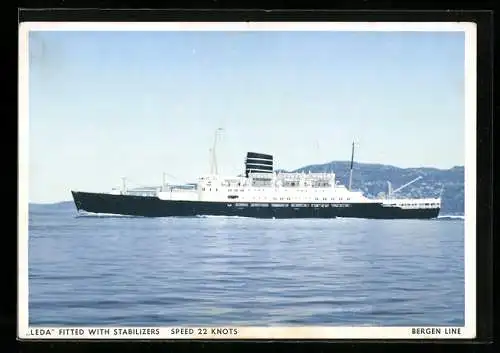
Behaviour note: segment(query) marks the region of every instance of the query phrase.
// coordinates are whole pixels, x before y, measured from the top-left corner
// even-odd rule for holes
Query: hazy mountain
[[[458,166],[445,170],[434,168],[400,168],[388,165],[376,164],[354,163],[352,188],[363,191],[368,197],[375,197],[382,193],[387,193],[388,189],[388,180],[392,185],[392,191],[420,176],[422,178],[398,192],[397,195],[404,197],[438,197],[441,193],[442,201],[442,214],[463,214],[464,210],[464,166]],[[347,186],[349,182],[349,170],[350,162],[338,161],[334,161],[329,163],[305,166],[294,171],[295,172],[335,172],[337,179],[341,183]]]

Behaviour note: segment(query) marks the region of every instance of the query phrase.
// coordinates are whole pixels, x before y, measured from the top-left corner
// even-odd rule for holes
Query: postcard
[[[463,22],[363,22],[22,22],[19,34],[19,339],[378,339],[475,338],[476,332],[476,24]]]

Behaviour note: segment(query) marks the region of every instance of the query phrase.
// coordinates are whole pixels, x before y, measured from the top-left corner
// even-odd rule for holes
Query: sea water
[[[278,325],[385,326],[446,325],[459,326],[464,324],[464,217],[444,217],[434,220],[292,219],[260,219],[225,217],[165,218],[116,217],[101,215],[78,215],[71,202],[52,205],[29,205],[29,325],[115,326],[230,325],[273,326]]]

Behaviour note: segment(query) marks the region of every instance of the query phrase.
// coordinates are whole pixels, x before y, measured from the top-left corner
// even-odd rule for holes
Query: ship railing
[[[253,178],[257,178],[272,179],[273,177],[273,173],[268,173],[270,172],[264,173],[251,171],[249,174],[250,177]]]
[[[134,191],[129,190],[124,193],[125,195],[138,196],[156,196],[158,191],[156,190],[132,190]]]
[[[197,190],[197,188],[196,187],[188,188],[172,187],[168,190],[171,192],[193,192]]]
[[[320,176],[317,175],[313,176],[306,176],[305,175],[304,180],[315,181],[329,181],[334,180],[334,177],[332,176]]]
[[[305,176],[301,173],[281,173],[277,175],[278,180],[279,179],[299,179],[304,177]]]
[[[387,199],[383,200],[384,204],[392,206],[400,206],[408,208],[432,208],[441,207],[441,199],[409,199]]]

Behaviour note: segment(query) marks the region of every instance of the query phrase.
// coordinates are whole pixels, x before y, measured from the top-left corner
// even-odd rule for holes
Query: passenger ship
[[[385,198],[375,199],[365,197],[361,191],[351,191],[354,149],[354,143],[350,171],[349,188],[336,181],[335,173],[292,173],[275,171],[273,167],[273,156],[269,154],[248,152],[246,156],[244,174],[236,177],[225,177],[218,174],[216,166],[208,175],[199,178],[196,184],[176,186],[165,183],[165,177],[162,187],[128,190],[124,182],[121,190],[113,190],[108,193],[99,193],[72,191],[74,202],[78,211],[109,214],[151,217],[234,216],[260,218],[334,218],[338,217],[376,219],[429,219],[438,217],[441,206],[441,198],[421,199],[405,199],[394,197],[394,194],[415,181],[416,179],[391,192]]]

